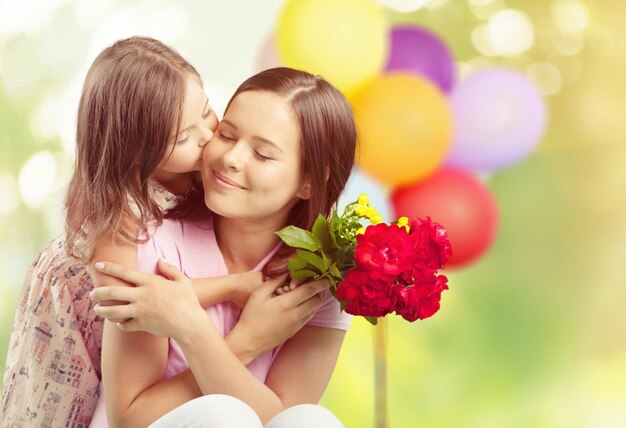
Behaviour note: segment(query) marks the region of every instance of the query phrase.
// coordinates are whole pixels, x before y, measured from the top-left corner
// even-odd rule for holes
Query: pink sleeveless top
[[[212,226],[199,226],[191,222],[184,221],[164,220],[163,224],[156,229],[148,242],[138,245],[137,264],[139,270],[149,273],[157,273],[156,265],[159,258],[177,267],[190,278],[202,278],[229,275],[224,259],[218,246]],[[323,304],[316,314],[306,325],[347,330],[351,322],[351,316],[341,311],[338,302],[328,290],[322,294]],[[224,302],[205,309],[213,323],[222,336],[227,335],[239,319],[241,310],[229,302]],[[170,338],[169,356],[163,379],[169,378],[185,370],[189,367],[179,345]],[[253,375],[264,383],[273,361],[283,345],[279,346],[257,357],[247,367]],[[90,427],[107,427],[104,403],[104,396],[102,396]],[[279,247],[275,247],[252,271],[260,271]]]

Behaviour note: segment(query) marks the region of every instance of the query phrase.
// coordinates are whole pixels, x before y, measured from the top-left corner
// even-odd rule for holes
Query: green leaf
[[[337,237],[339,225],[340,225],[340,219],[336,211],[333,211],[332,217],[331,218],[331,222],[329,226],[329,233],[332,241],[335,248],[339,248]]]
[[[306,260],[297,255],[288,260],[288,267],[289,271],[293,273],[294,272],[298,270],[304,269],[307,265],[308,264]]]
[[[329,271],[331,275],[332,275],[336,278],[341,279],[339,278],[343,279],[342,275],[337,266],[335,263],[332,263],[329,267]]]
[[[297,248],[303,248],[310,251],[317,251],[320,247],[320,242],[311,232],[294,226],[288,226],[275,233],[289,246]]]
[[[300,270],[299,270],[292,273],[292,277],[298,280],[303,281],[316,278],[318,275],[317,273],[310,270],[304,269]]]
[[[318,269],[319,273],[325,272],[324,265],[322,258],[318,255],[309,251],[298,249],[296,252],[297,257],[306,261],[310,265]]]
[[[322,257],[323,267],[322,272],[324,272],[328,271],[330,266],[331,262],[330,258],[323,252],[322,253]]]
[[[377,319],[376,317],[364,316],[365,319],[371,324],[375,326],[377,325]]]
[[[326,218],[320,214],[317,218],[312,228],[312,232],[314,236],[318,239],[321,245],[322,250],[326,252],[326,253],[330,253],[337,246],[334,246],[330,235],[330,231],[328,222]]]

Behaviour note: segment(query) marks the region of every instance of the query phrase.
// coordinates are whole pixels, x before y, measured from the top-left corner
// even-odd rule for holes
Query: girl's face
[[[299,199],[309,199],[310,186],[301,176],[299,141],[300,137],[299,125],[285,98],[270,92],[251,90],[239,94],[231,103],[211,142],[206,147],[203,154],[202,178],[205,191],[205,202],[208,208],[217,214],[229,218],[242,218],[260,220],[271,217],[275,220],[286,220],[291,209]]]
[[[159,169],[163,172],[174,173],[183,173],[201,170],[202,151],[205,145],[213,136],[218,124],[217,117],[210,105],[208,98],[196,78],[191,76],[186,79],[186,91],[183,105],[180,129],[172,139],[170,147]]]

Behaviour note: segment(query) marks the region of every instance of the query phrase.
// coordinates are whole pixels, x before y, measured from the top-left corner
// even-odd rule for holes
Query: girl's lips
[[[213,171],[212,170],[213,174],[214,181],[218,186],[226,188],[241,189],[245,189],[244,187],[233,181],[225,177],[214,170]]]

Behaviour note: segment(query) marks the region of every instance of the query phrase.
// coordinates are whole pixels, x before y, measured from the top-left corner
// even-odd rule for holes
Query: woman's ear
[[[311,182],[310,178],[307,178],[296,195],[298,197],[301,199],[306,200],[310,199],[311,195]]]

